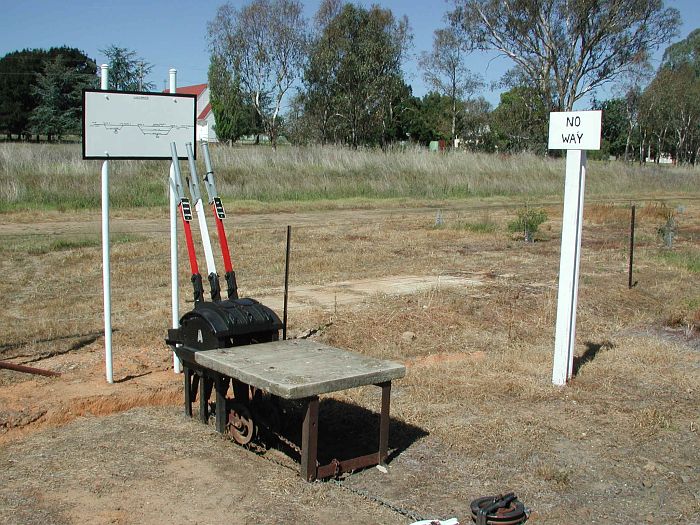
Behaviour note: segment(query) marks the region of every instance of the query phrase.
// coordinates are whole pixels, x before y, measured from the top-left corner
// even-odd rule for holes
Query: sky
[[[97,2],[93,0],[0,0],[0,57],[11,51],[27,48],[46,48],[65,45],[80,49],[99,64],[107,61],[101,50],[113,44],[136,51],[139,56],[154,66],[149,80],[155,83],[158,91],[164,88],[169,68],[178,69],[177,85],[182,86],[206,82],[209,57],[207,46],[207,24],[213,17],[222,0],[113,0],[109,2]],[[453,4],[447,0],[377,0],[354,2],[366,6],[374,4],[391,9],[396,17],[407,15],[414,36],[413,45],[404,68],[406,81],[413,87],[414,95],[423,96],[427,90],[416,64],[418,55],[431,49],[434,30],[445,26],[444,16]],[[468,68],[482,75],[487,86],[483,94],[490,103],[497,105],[500,91],[488,87],[513,65],[510,61],[493,53],[475,53],[468,58]],[[682,24],[678,39],[684,38],[693,30],[700,27],[700,12],[696,0],[667,0],[665,5],[677,8],[681,12]],[[311,19],[321,0],[302,0],[306,17]],[[653,56],[653,66],[658,68],[663,48]],[[242,0],[230,0],[237,8],[246,3]],[[603,91],[600,98],[606,98],[610,92]]]

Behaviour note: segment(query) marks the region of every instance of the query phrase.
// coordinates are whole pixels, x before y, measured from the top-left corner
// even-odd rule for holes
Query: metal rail
[[[6,361],[0,361],[0,369],[6,369],[26,373],[51,377],[56,377],[62,375],[58,372],[42,369],[21,365],[10,363]]]

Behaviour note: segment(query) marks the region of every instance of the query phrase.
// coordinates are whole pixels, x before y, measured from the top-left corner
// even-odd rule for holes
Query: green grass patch
[[[33,235],[29,236],[12,236],[0,245],[0,252],[19,253],[24,253],[30,255],[42,255],[54,252],[67,251],[88,248],[95,248],[101,246],[101,240],[100,236],[91,235],[87,236],[64,236],[60,237],[45,235]],[[133,242],[137,242],[145,238],[141,236],[132,234],[116,234],[111,236],[112,245]]]
[[[696,297],[698,298],[693,298],[688,300],[688,308],[691,310],[700,310],[700,297]]]
[[[700,250],[686,250],[678,251],[664,250],[659,253],[659,257],[669,264],[686,270],[692,273],[700,273]]]
[[[483,221],[473,222],[461,221],[456,224],[455,228],[459,230],[463,230],[475,233],[485,233],[483,234],[493,233],[497,230],[497,226],[495,223],[488,221]]]

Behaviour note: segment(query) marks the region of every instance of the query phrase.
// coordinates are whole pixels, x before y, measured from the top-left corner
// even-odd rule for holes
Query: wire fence
[[[5,254],[5,280],[0,286],[6,307],[0,315],[0,357],[10,355],[22,347],[52,344],[103,334],[103,304],[99,226],[74,225],[68,229],[64,223],[14,225],[6,223],[0,229],[0,252]],[[160,227],[157,220],[148,220],[146,227],[129,220],[113,220],[112,238],[116,243],[112,256],[113,316],[116,328],[121,331],[138,330],[145,326],[163,332],[169,323],[170,293],[169,230],[165,216]],[[279,249],[279,266],[283,263],[284,224],[293,223],[295,236],[307,237],[306,242],[317,242],[311,233],[342,224],[345,235],[355,229],[381,224],[383,228],[401,229],[413,220],[432,228],[459,228],[465,218],[478,218],[481,211],[496,210],[507,216],[515,206],[488,205],[465,208],[453,207],[413,209],[323,211],[300,214],[264,215],[264,221],[255,216],[243,216],[243,220],[234,221],[230,235],[237,239],[244,237],[244,243],[275,242]],[[635,200],[637,212],[635,250],[640,251],[661,246],[657,231],[663,224],[664,213],[678,217],[677,241],[684,245],[695,245],[700,231],[697,217],[687,214],[683,206],[672,208],[664,204],[668,199]],[[584,243],[590,243],[590,248],[629,251],[629,224],[630,202],[593,200],[586,208],[589,222],[615,233],[597,243],[589,225],[584,226]],[[181,313],[191,307],[185,243],[179,238]],[[441,210],[442,225],[434,224],[435,210]],[[684,198],[686,204],[696,203],[698,199]],[[559,203],[543,203],[542,206],[556,207]],[[551,216],[550,220],[557,224],[559,217]],[[634,261],[640,265],[644,261],[637,256]],[[493,235],[499,235],[506,229],[500,228]]]

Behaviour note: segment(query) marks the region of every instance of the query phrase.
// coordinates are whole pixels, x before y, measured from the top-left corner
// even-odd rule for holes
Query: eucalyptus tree
[[[331,27],[331,23],[338,17],[343,7],[342,0],[323,0],[319,6],[313,20],[313,29],[309,44],[309,58],[303,74],[304,89],[299,92],[296,101],[301,110],[300,114],[306,128],[315,131],[316,138],[324,145],[330,140],[337,141],[337,127],[332,126],[334,114],[335,82],[340,62],[340,50],[337,44],[340,37],[336,27]]]
[[[470,98],[484,85],[479,75],[472,73],[467,67],[465,61],[469,51],[463,39],[461,39],[454,26],[434,31],[433,46],[431,52],[423,52],[419,59],[419,65],[423,72],[424,79],[431,89],[450,98],[451,104],[451,133],[452,145],[457,137],[457,121],[460,103]]]
[[[212,56],[208,72],[208,78],[210,93],[210,101],[216,124],[215,131],[218,139],[222,142],[235,142],[244,135],[258,135],[263,131],[261,122],[254,107],[241,90],[240,82],[238,78],[230,74],[220,57]]]
[[[400,101],[411,95],[404,81],[401,67],[411,43],[411,34],[406,17],[397,19],[390,10],[374,6],[367,8],[348,3],[340,5],[336,3],[328,16],[324,17],[322,26],[311,43],[309,61],[304,76],[306,92],[305,108],[316,115],[324,139],[331,135],[342,139],[353,147],[363,143],[384,143],[391,139],[392,131],[400,120]]]
[[[700,29],[695,29],[684,39],[669,46],[664,53],[661,66],[662,68],[677,69],[684,65],[689,65],[694,71],[696,76],[700,77]]]
[[[511,59],[528,79],[528,85],[535,86],[547,108],[557,110],[571,110],[575,102],[599,87],[614,80],[627,69],[646,59],[650,51],[667,42],[676,34],[680,23],[680,16],[677,9],[665,7],[663,0],[453,0],[454,9],[449,15],[453,25],[460,33],[466,45],[475,48],[495,51]]]
[[[700,145],[699,133],[700,127],[700,83],[691,64],[682,64],[677,69],[661,68],[654,79],[642,94],[642,108],[643,118],[642,123],[644,130],[655,138],[655,144],[647,144],[655,149],[657,160],[661,153],[672,153],[679,163],[695,163]]]
[[[243,93],[248,99],[262,121],[272,144],[276,148],[280,123],[280,114],[285,96],[299,78],[304,68],[306,57],[307,33],[307,21],[302,15],[302,5],[294,0],[254,0],[238,9],[230,2],[219,7],[214,18],[208,25],[209,45],[213,58],[223,64],[231,78],[238,82]]]

